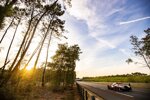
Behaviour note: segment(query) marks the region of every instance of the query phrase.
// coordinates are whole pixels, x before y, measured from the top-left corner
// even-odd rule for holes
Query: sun
[[[34,67],[32,66],[27,66],[26,69],[27,70],[29,71],[30,70]]]

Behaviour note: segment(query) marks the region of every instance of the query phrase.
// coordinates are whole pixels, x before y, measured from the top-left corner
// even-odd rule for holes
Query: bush
[[[3,100],[15,100],[15,96],[13,95],[9,89],[5,88],[0,88],[0,99]]]

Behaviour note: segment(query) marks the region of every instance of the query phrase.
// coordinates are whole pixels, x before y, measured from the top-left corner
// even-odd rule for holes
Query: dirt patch
[[[65,100],[81,100],[81,98],[78,92],[76,87],[75,87],[71,90],[67,90],[65,93]]]
[[[18,96],[17,100],[81,100],[76,88],[77,87],[73,87],[75,88],[68,90],[63,91],[65,92],[55,92],[55,93],[48,89],[48,88],[37,87],[33,89],[30,93],[18,94]]]

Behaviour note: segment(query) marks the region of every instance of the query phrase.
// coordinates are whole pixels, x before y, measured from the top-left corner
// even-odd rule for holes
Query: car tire
[[[110,89],[110,87],[111,86],[107,85],[107,88]]]

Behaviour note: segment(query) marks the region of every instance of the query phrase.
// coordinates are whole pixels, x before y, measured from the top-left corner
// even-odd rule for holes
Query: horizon
[[[75,78],[79,78],[90,77],[106,77],[104,76],[108,77],[106,76],[112,76],[123,75],[127,75],[127,74],[131,75],[133,73],[128,73],[124,74],[119,74],[109,75],[105,75],[93,76],[89,76],[77,77]],[[148,75],[149,77],[150,74],[143,73],[139,72],[139,73]],[[135,73],[137,72],[132,72]]]

